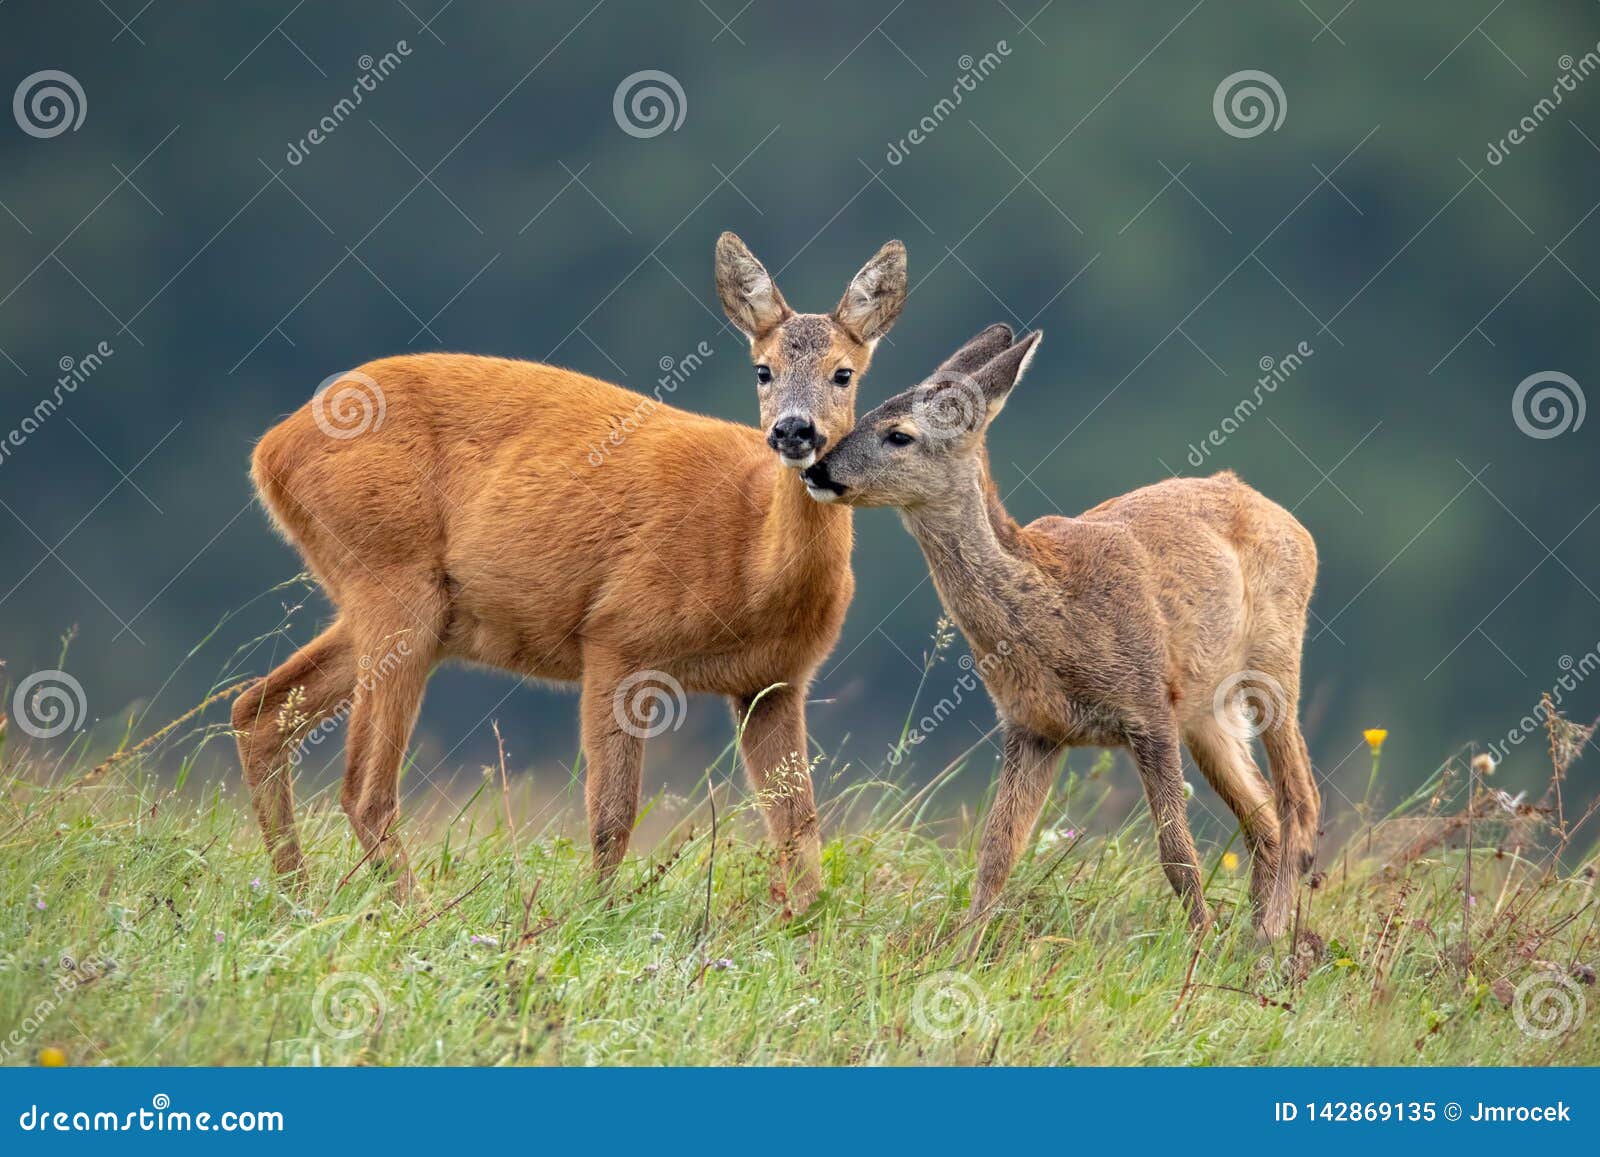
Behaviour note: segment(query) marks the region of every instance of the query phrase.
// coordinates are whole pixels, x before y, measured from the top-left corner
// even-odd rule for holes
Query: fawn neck
[[[972,466],[970,475],[950,497],[901,511],[903,521],[923,551],[942,601],[976,652],[991,653],[1003,643],[1014,647],[1026,632],[1027,605],[1031,592],[1041,591],[1049,581],[1021,549],[1021,531],[1002,506],[988,474],[986,461],[980,459]]]

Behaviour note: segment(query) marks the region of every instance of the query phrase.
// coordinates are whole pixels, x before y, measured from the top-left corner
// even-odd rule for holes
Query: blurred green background
[[[70,73],[85,94],[82,126],[45,138],[0,119],[0,435],[19,429],[62,372],[105,342],[113,353],[0,463],[0,653],[11,681],[56,664],[63,632],[79,628],[65,660],[99,721],[148,710],[147,727],[174,717],[227,672],[263,673],[289,646],[281,637],[233,652],[277,622],[297,591],[265,592],[300,568],[252,502],[245,469],[252,441],[331,374],[381,354],[441,348],[554,361],[642,390],[704,340],[715,352],[673,399],[678,405],[752,423],[756,403],[743,340],[725,324],[711,283],[711,245],[723,228],[741,233],[799,309],[829,309],[852,272],[888,237],[909,245],[913,294],[860,391],[865,406],[915,381],[965,337],[996,319],[1048,331],[1040,359],[990,438],[995,470],[1015,516],[1070,513],[1166,475],[1229,467],[1294,511],[1318,539],[1323,563],[1304,677],[1307,731],[1321,775],[1358,797],[1368,771],[1362,727],[1390,729],[1385,765],[1395,798],[1463,744],[1502,740],[1561,677],[1592,668],[1600,635],[1600,519],[1595,519],[1600,418],[1534,438],[1513,417],[1513,392],[1531,374],[1561,372],[1594,393],[1600,297],[1600,75],[1597,4],[1408,2],[975,3],[577,2],[155,3],[12,0],[0,9],[0,89],[48,68]],[[858,516],[857,595],[843,639],[815,685],[813,737],[865,775],[899,735],[939,608],[918,551],[888,511]],[[491,761],[498,718],[515,767],[564,785],[577,745],[573,697],[483,673],[443,671],[434,679],[416,741],[419,768],[439,775]],[[697,699],[683,728],[653,742],[648,782],[690,783],[730,734],[724,706]],[[618,85],[643,69],[668,73],[681,90],[681,125],[646,137],[613,114]],[[990,704],[973,695],[914,754],[919,776],[979,742],[969,788],[986,783]],[[1220,84],[1245,69],[1269,73],[1283,93],[1275,129],[1225,131],[1213,103]],[[1305,344],[1314,352],[1207,455],[1198,450],[1277,359]],[[290,152],[389,52],[396,62],[322,142]],[[1543,739],[1514,748],[1502,775],[1514,788],[1541,781]],[[956,687],[960,644],[927,678],[925,708]],[[1567,710],[1585,722],[1600,710],[1600,678],[1565,693]],[[294,638],[308,639],[326,608],[314,598],[290,620]],[[1528,116],[1536,127],[1491,165],[1488,150]],[[241,610],[191,656],[218,619]]]

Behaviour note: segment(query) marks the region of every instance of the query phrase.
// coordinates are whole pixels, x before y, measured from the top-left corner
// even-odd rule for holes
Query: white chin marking
[[[831,504],[838,501],[839,495],[830,490],[816,487],[807,484],[807,491],[812,498],[820,503]]]
[[[783,465],[793,470],[803,470],[808,468],[816,462],[816,455],[813,450],[800,458],[795,458],[780,454],[780,459]]]

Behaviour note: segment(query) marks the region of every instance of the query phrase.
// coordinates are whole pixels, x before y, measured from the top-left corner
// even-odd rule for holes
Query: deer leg
[[[608,881],[626,854],[639,810],[645,735],[649,729],[631,714],[629,705],[620,701],[619,683],[630,674],[615,662],[586,653],[580,705],[581,744],[587,762],[585,795],[594,870],[602,882]]]
[[[1276,789],[1286,844],[1284,886],[1292,890],[1299,876],[1310,869],[1314,861],[1320,815],[1320,795],[1314,779],[1309,753],[1298,723],[1300,688],[1300,640],[1298,636],[1284,646],[1269,648],[1253,657],[1253,661],[1277,683],[1261,727],[1261,738]]]
[[[966,922],[971,928],[967,950],[969,956],[977,951],[996,901],[1017,860],[1029,842],[1048,795],[1061,747],[1042,737],[1006,722],[1003,726],[1003,761],[995,801],[987,817],[980,843],[976,881]]]
[[[302,878],[305,864],[295,828],[292,777],[295,755],[308,732],[346,701],[354,686],[355,667],[346,626],[337,622],[238,697],[232,708],[232,723],[244,775],[273,867],[279,875]]]
[[[1210,914],[1203,897],[1199,857],[1187,820],[1183,789],[1182,766],[1175,729],[1168,725],[1162,725],[1132,737],[1130,745],[1154,821],[1163,868],[1173,888],[1188,907],[1191,927],[1202,931],[1210,925]]]
[[[778,685],[759,695],[733,698],[745,768],[778,855],[773,897],[801,912],[815,900],[820,886],[820,833],[808,758],[804,716],[805,689]]]
[[[1189,730],[1185,740],[1199,770],[1238,819],[1251,859],[1250,892],[1256,925],[1266,937],[1275,937],[1283,932],[1287,922],[1287,909],[1276,901],[1276,880],[1280,870],[1283,846],[1280,824],[1270,787],[1252,758],[1248,745],[1208,716]]]

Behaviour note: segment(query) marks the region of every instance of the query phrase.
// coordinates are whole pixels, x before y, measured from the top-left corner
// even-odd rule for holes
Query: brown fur
[[[623,857],[637,815],[644,743],[622,721],[649,722],[618,699],[639,672],[658,672],[690,691],[727,696],[741,722],[746,767],[779,852],[779,884],[796,907],[808,903],[818,888],[819,841],[805,737],[804,704],[809,678],[835,643],[853,590],[850,516],[815,504],[752,428],[686,412],[570,370],[497,358],[428,353],[368,362],[336,385],[382,396],[383,419],[354,437],[330,437],[313,401],[267,432],[255,450],[252,473],[262,500],[338,608],[333,625],[238,700],[233,715],[243,767],[274,866],[286,874],[304,867],[294,823],[289,757],[309,730],[344,706],[350,711],[342,802],[369,857],[393,869],[403,894],[413,882],[395,827],[399,773],[429,671],[449,659],[502,668],[528,678],[579,683],[588,815],[596,868],[607,875]],[[864,373],[872,340],[834,316],[794,314],[786,308],[755,338],[783,345],[800,368],[783,377],[785,406],[821,416],[842,436],[853,421],[855,391],[825,377],[842,357]],[[729,233],[719,244],[719,287],[725,280],[725,251],[749,252]]]
[[[1199,927],[1208,923],[1197,854],[1186,817],[1178,742],[1184,740],[1202,773],[1238,817],[1252,853],[1252,893],[1258,926],[1269,936],[1285,930],[1296,877],[1311,864],[1320,804],[1297,719],[1302,642],[1316,570],[1315,542],[1294,517],[1228,472],[1204,479],[1172,479],[1102,503],[1076,518],[1046,517],[1021,527],[1005,512],[988,472],[983,435],[1033,354],[1038,334],[1015,343],[974,371],[940,375],[867,413],[849,436],[805,475],[818,499],[859,506],[894,505],[923,549],[942,600],[968,639],[1003,723],[1004,759],[998,795],[983,836],[971,914],[979,929],[1038,819],[1063,748],[1081,745],[1127,747],[1138,764],[1167,875]],[[1229,692],[1244,672],[1243,690],[1267,708],[1261,735],[1275,780],[1270,789],[1253,760],[1239,704]],[[971,421],[954,427],[937,416],[963,400],[975,402]],[[999,339],[996,326],[970,344],[988,353]],[[885,440],[897,432],[915,439],[904,447]]]

